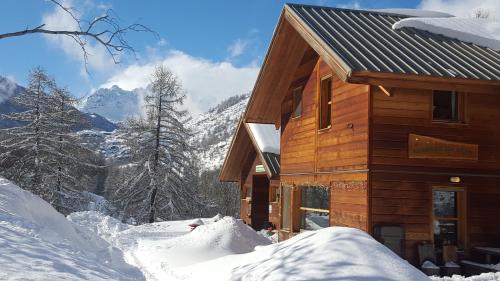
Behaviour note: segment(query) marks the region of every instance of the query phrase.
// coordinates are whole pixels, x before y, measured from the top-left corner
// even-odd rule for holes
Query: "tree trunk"
[[[153,188],[150,200],[150,213],[149,222],[152,223],[155,221],[156,212],[155,214],[155,205],[158,183],[157,173],[159,162],[160,139],[161,121],[162,97],[161,99],[162,92],[159,93],[159,98],[157,111],[158,117],[157,115],[156,137],[155,150],[155,154],[153,166],[153,176],[154,178],[153,183]]]

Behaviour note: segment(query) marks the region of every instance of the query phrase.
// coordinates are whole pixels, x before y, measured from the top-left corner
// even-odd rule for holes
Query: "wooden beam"
[[[386,89],[386,88],[381,85],[378,85],[378,88],[385,94],[390,97],[393,95]]]
[[[350,83],[366,84],[377,86],[381,85],[386,88],[403,88],[416,89],[439,90],[446,90],[462,92],[481,93],[500,94],[500,81],[481,80],[454,78],[450,78],[418,75],[391,73],[381,73],[364,71],[353,73],[349,80]]]

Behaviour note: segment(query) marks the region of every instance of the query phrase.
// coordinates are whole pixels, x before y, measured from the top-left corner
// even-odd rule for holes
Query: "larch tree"
[[[13,98],[14,102],[24,108],[23,112],[4,114],[2,118],[18,121],[25,125],[0,130],[1,137],[0,142],[0,160],[1,174],[17,183],[22,187],[40,196],[58,208],[62,207],[62,197],[76,190],[79,183],[75,176],[84,168],[91,165],[81,159],[88,159],[93,152],[83,147],[72,131],[75,126],[81,125],[81,119],[77,111],[73,106],[74,100],[65,89],[59,88],[53,80],[40,68],[36,68],[31,72],[29,86],[24,92]]]
[[[199,209],[194,187],[187,184],[192,173],[192,166],[190,160],[191,148],[187,142],[190,135],[189,131],[184,125],[189,118],[187,111],[179,109],[183,103],[186,96],[176,76],[169,70],[163,66],[157,66],[152,76],[152,81],[148,88],[148,92],[144,97],[144,103],[145,117],[128,120],[125,128],[128,132],[128,142],[131,147],[133,162],[128,166],[131,170],[123,181],[123,185],[116,190],[115,195],[116,200],[128,214],[132,214],[135,219],[140,222],[154,222],[159,215],[163,219],[176,219],[189,216],[193,211]]]

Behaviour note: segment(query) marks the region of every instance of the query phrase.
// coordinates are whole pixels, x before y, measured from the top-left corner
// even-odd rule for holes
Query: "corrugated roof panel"
[[[337,55],[354,71],[388,72],[446,77],[454,77],[470,79],[495,80],[500,80],[500,52],[494,50],[425,31],[412,28],[406,28],[399,30],[392,30],[392,24],[408,16],[372,11],[355,10],[294,4],[287,4],[291,11],[320,38]]]

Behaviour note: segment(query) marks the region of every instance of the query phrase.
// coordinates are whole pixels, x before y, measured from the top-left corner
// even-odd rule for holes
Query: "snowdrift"
[[[125,224],[118,220],[106,215],[96,211],[85,211],[83,212],[75,212],[67,216],[68,220],[95,233],[108,242],[118,235],[118,233],[127,229],[131,226]]]
[[[105,241],[93,233],[81,228],[69,221],[39,197],[21,189],[7,180],[0,178],[0,262],[1,266],[0,275],[0,280],[14,279],[27,280],[110,280],[144,280],[142,273],[125,262],[121,251],[112,247]]]
[[[194,280],[352,280],[377,281],[392,280],[396,281],[407,280],[417,281],[430,280],[428,277],[361,230],[341,227],[331,227],[316,231],[305,232],[281,243],[263,247],[258,247],[256,251],[247,254],[226,256],[218,259],[194,265],[183,269],[185,274],[182,278]]]
[[[137,244],[133,247],[128,246],[122,242],[120,243],[124,250],[128,248],[134,264],[143,269],[143,271],[159,280],[172,280],[177,278],[177,270],[184,267],[223,256],[241,253],[245,253],[253,251],[256,246],[271,244],[270,240],[258,234],[248,226],[237,220],[231,217],[226,217],[216,222],[208,220],[204,220],[204,225],[201,225],[191,232],[187,232],[182,235],[174,236],[175,232],[165,232],[162,236],[148,237],[141,234],[141,238],[137,239]],[[189,228],[188,225],[191,221],[178,221],[177,223]],[[171,222],[165,222],[157,226],[161,227],[166,223],[173,223]],[[120,234],[130,233],[132,229]],[[174,226],[173,229],[178,229],[180,226]],[[135,226],[133,231],[138,231]]]

